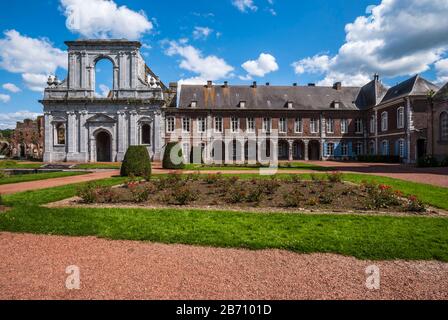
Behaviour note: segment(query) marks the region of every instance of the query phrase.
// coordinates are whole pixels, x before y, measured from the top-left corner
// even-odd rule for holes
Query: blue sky
[[[42,98],[43,78],[54,72],[62,79],[66,76],[64,41],[82,38],[108,38],[125,37],[140,40],[144,45],[142,50],[146,62],[165,83],[181,80],[185,82],[202,82],[210,79],[218,83],[227,80],[232,84],[243,84],[257,81],[261,83],[284,84],[315,82],[322,85],[329,85],[336,80],[348,85],[359,85],[371,78],[374,72],[379,72],[384,82],[389,86],[418,72],[430,80],[441,83],[448,81],[448,60],[445,53],[448,48],[447,0],[299,0],[199,0],[191,1],[171,0],[168,5],[166,1],[146,0],[27,0],[0,3],[0,128],[9,127],[22,117],[42,112],[38,99]],[[110,82],[106,66],[100,66],[100,83],[108,86]],[[72,24],[67,22],[76,21],[77,14],[82,16],[82,21]]]

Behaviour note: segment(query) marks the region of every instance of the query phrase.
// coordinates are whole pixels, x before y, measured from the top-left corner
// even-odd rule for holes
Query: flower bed
[[[96,203],[101,204],[135,204],[152,206],[157,205],[171,205],[184,206],[188,205],[209,207],[264,208],[290,208],[310,210],[335,211],[367,211],[390,212],[405,212],[426,213],[426,207],[416,196],[406,197],[399,191],[393,190],[390,186],[365,183],[359,185],[349,184],[342,181],[343,176],[338,173],[333,173],[326,176],[312,175],[312,181],[302,181],[298,175],[292,175],[288,180],[270,179],[263,179],[241,180],[236,177],[225,178],[218,174],[202,176],[198,175],[191,175],[184,177],[173,175],[149,181],[139,181],[131,180],[124,185],[116,188],[98,186],[90,184],[77,191],[83,203],[92,204]]]

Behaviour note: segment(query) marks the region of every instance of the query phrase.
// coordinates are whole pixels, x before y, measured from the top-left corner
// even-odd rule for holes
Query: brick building
[[[227,163],[262,162],[266,160],[304,160],[353,159],[358,155],[373,154],[371,155],[399,156],[403,162],[414,163],[418,157],[427,154],[429,120],[428,113],[430,103],[428,93],[438,91],[438,87],[417,75],[389,89],[384,87],[377,76],[369,83],[362,87],[345,87],[336,82],[332,87],[321,87],[310,84],[306,86],[272,86],[268,84],[261,86],[254,82],[251,86],[214,85],[210,81],[206,86],[194,85],[181,85],[176,102],[164,110],[165,120],[165,141],[181,141],[184,154],[189,154],[193,146],[200,146],[204,151],[204,162]],[[171,90],[175,89],[173,84]]]
[[[430,147],[430,153],[434,155],[439,160],[445,160],[448,156],[448,83],[443,88],[438,91],[434,97],[433,102],[433,106],[431,114],[432,118],[429,122],[433,123],[432,130],[429,131],[432,136],[432,143]]]
[[[44,118],[41,116],[36,119],[37,120],[26,119],[22,122],[18,122],[11,138],[11,144],[10,149],[11,153],[11,157],[23,159],[42,160],[43,156],[44,146]]]

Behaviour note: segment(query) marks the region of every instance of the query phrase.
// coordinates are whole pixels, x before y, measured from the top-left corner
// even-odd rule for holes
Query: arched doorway
[[[237,139],[233,139],[229,145],[229,155],[230,155],[233,162],[234,163],[241,161],[241,143]]]
[[[224,142],[220,140],[217,140],[213,142],[212,149],[212,155],[213,162],[218,163],[225,163],[225,144]]]
[[[250,139],[252,140],[247,140],[245,143],[244,151],[245,155],[245,161],[248,163],[256,163],[257,161],[258,146],[256,140],[254,140]]]
[[[424,139],[418,139],[417,142],[417,159],[421,158],[425,156],[426,156],[427,151],[426,150],[426,140]]]
[[[301,141],[294,141],[293,146],[293,160],[304,160],[304,143]]]
[[[318,141],[314,140],[310,141],[309,144],[308,149],[309,153],[309,160],[320,160],[320,144]]]
[[[100,162],[110,162],[112,161],[111,156],[111,138],[109,134],[107,132],[101,131],[96,136],[96,141],[97,161]]]
[[[288,142],[284,140],[280,140],[278,143],[278,160],[283,161],[289,160],[289,144]]]

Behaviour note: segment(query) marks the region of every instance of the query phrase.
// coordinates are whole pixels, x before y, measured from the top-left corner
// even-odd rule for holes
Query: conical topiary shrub
[[[166,169],[184,169],[185,167],[182,149],[181,145],[177,142],[171,142],[166,145],[163,160],[163,168]]]
[[[130,146],[127,151],[123,162],[121,168],[121,176],[130,176],[150,178],[151,174],[151,162],[147,148],[144,146]]]

